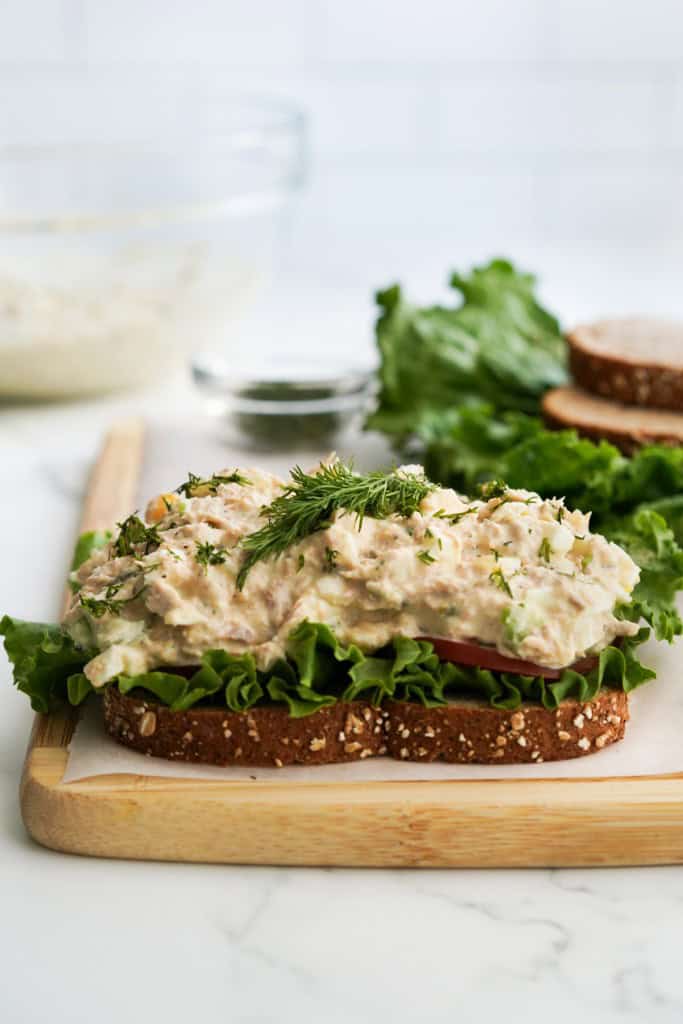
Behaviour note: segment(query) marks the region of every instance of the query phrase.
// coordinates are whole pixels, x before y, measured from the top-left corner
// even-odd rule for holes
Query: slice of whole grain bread
[[[643,318],[627,318],[606,320],[576,327],[566,335],[569,351],[570,369],[576,383],[587,391],[622,403],[683,412],[683,324],[662,320]]]
[[[119,742],[148,755],[189,762],[223,765],[283,766],[297,764],[317,765],[359,760],[384,754],[402,760],[492,764],[531,763],[572,758],[595,752],[623,738],[628,712],[628,699],[624,692],[603,688],[591,702],[565,701],[554,711],[537,704],[525,704],[515,711],[498,710],[475,700],[454,700],[446,706],[428,709],[417,703],[390,701],[380,709],[362,701],[340,702],[302,718],[292,718],[285,707],[276,705],[256,707],[245,713],[210,707],[197,707],[184,711],[172,711],[142,693],[122,695],[116,686],[106,687],[103,697],[105,728]]]
[[[104,717],[106,730],[120,742],[146,754],[176,760],[222,765],[237,764],[278,767],[295,764],[324,764],[359,760],[386,752],[384,725],[388,713],[362,701],[338,702],[301,718],[293,718],[282,704],[256,707],[247,712],[233,712],[227,708],[195,707],[185,711],[173,711],[141,692],[122,695],[116,686],[108,686],[103,693]]]
[[[389,756],[406,760],[485,764],[539,763],[574,758],[595,752],[623,738],[628,717],[628,697],[623,691],[602,689],[592,702],[566,700],[555,710],[548,710],[539,703],[525,703],[513,711],[500,710],[475,700],[451,702],[446,706],[427,709],[418,703],[390,702],[384,707],[389,713],[386,744]]]
[[[579,434],[593,440],[606,439],[627,454],[631,454],[644,444],[655,443],[676,446],[683,444],[683,414],[659,409],[639,408],[596,396],[575,387],[560,387],[546,392],[542,401],[542,410],[545,421],[551,427],[576,429]]]

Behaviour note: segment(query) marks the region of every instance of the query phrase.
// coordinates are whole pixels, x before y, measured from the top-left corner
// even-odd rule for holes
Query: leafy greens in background
[[[440,660],[429,642],[400,637],[381,652],[367,656],[355,645],[343,646],[327,625],[303,621],[289,636],[287,655],[266,672],[258,672],[252,655],[233,655],[221,650],[208,651],[201,659],[201,666],[189,676],[173,672],[155,671],[131,677],[122,675],[112,682],[123,693],[141,689],[174,710],[185,710],[201,702],[245,711],[264,700],[286,705],[292,717],[302,717],[339,700],[367,699],[376,705],[389,698],[417,701],[428,707],[443,705],[449,698],[474,694],[498,709],[515,709],[524,700],[539,701],[552,710],[564,699],[591,700],[603,684],[630,691],[655,675],[638,661],[634,650],[650,632],[644,627],[635,638],[625,640],[619,648],[610,646],[601,652],[597,667],[584,676],[568,668],[557,681],[460,666]],[[0,624],[18,688],[29,696],[35,711],[52,711],[63,701],[79,705],[93,690],[81,669],[92,654],[76,647],[58,627],[24,622],[4,616]]]
[[[648,445],[629,459],[607,442],[594,443],[578,437],[574,431],[547,431],[538,415],[543,392],[566,381],[564,345],[557,320],[536,302],[533,276],[516,271],[508,261],[496,260],[466,276],[455,273],[450,280],[464,300],[458,307],[415,308],[406,303],[398,285],[378,293],[377,339],[381,357],[379,404],[366,426],[384,432],[399,449],[423,461],[429,478],[471,494],[478,483],[495,478],[504,480],[511,486],[534,490],[546,497],[564,496],[568,506],[592,511],[592,527],[623,546],[641,567],[641,580],[636,589],[632,606],[622,612],[630,618],[643,618],[652,625],[658,638],[671,640],[683,627],[673,600],[683,584],[683,449]]]
[[[473,270],[469,277],[454,273],[450,284],[462,294],[460,306],[418,308],[407,303],[398,284],[376,295],[380,310],[376,333],[381,354],[379,407],[371,419],[371,426],[399,439],[420,430],[422,421],[455,405],[486,399],[499,410],[509,409],[535,413],[543,391],[566,382],[564,345],[557,320],[540,306],[534,296],[534,277],[517,272],[509,262],[495,259],[488,266]]]

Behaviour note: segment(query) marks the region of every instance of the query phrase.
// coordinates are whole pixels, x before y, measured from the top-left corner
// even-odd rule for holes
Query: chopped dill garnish
[[[131,514],[123,522],[116,524],[119,528],[119,533],[113,544],[114,553],[118,556],[138,555],[136,549],[139,545],[144,545],[144,555],[158,548],[163,541],[156,525],[148,526],[135,514]]]
[[[434,535],[431,529],[427,528],[424,533],[425,538],[432,539],[434,538]]]
[[[203,542],[195,541],[195,559],[197,563],[207,569],[209,565],[219,565],[225,563],[228,553],[225,548],[216,546],[209,542]]]
[[[359,530],[365,517],[381,519],[393,515],[409,518],[418,508],[422,499],[436,487],[422,476],[400,473],[395,470],[388,473],[376,472],[363,475],[354,473],[351,465],[340,461],[329,465],[321,464],[316,472],[307,475],[298,465],[290,472],[291,482],[273,502],[261,511],[267,522],[262,528],[247,536],[241,543],[246,555],[237,578],[237,587],[242,589],[251,568],[257,561],[278,556],[289,547],[314,533],[329,527],[335,512],[354,515]]]
[[[130,603],[140,596],[145,589],[144,585],[128,598],[116,598],[115,596],[124,584],[125,580],[116,584],[112,584],[107,587],[104,598],[87,597],[81,592],[79,596],[80,605],[95,618],[100,618],[107,613],[115,615],[119,615],[123,606]]]
[[[107,585],[104,598],[88,597],[79,592],[79,604],[95,618],[100,618],[106,613],[119,615],[123,606],[130,603],[140,596],[146,588],[146,583],[127,598],[117,598],[116,596],[127,582],[138,579],[142,580],[146,574],[160,567],[161,562],[155,562],[146,566],[138,562],[138,569],[123,574],[117,581]]]
[[[228,475],[213,474],[210,478],[202,478],[192,473],[188,473],[188,479],[176,488],[176,493],[181,493],[190,498],[197,495],[200,491],[213,495],[217,494],[217,490],[220,485],[235,483],[241,486],[247,486],[251,482],[236,470]]]
[[[435,556],[431,554],[428,550],[423,550],[417,553],[417,558],[425,564],[428,565],[434,563],[436,560]]]
[[[114,582],[109,584],[106,589],[104,598],[88,597],[79,592],[79,604],[95,618],[100,618],[106,613],[119,615],[122,607],[137,599],[147,589],[144,581],[141,587],[127,598],[117,598],[116,596],[125,585],[132,580],[143,580],[146,574],[159,568],[161,564],[159,561],[146,565],[137,560],[137,569],[125,573]]]
[[[333,571],[336,566],[336,561],[339,554],[338,550],[326,546],[325,551],[325,555],[326,565],[327,571]]]
[[[584,555],[581,561],[581,568],[584,573],[590,565],[593,559],[592,553],[588,553]]]
[[[540,545],[538,553],[539,557],[543,559],[545,562],[549,562],[552,556],[552,549],[548,538],[544,537]]]
[[[478,507],[470,507],[463,511],[456,513],[446,513],[444,509],[440,509],[434,514],[434,518],[444,519],[452,524],[456,524],[464,517],[470,514],[478,512]]]
[[[557,508],[556,515],[556,519],[558,523],[562,523],[566,509],[561,505]]]
[[[499,561],[500,555],[499,551],[495,548],[491,548],[491,552],[494,556],[494,560],[497,562]]]
[[[305,557],[302,553],[298,555],[297,566],[297,574],[304,568],[305,562]]]
[[[511,597],[513,596],[510,586],[501,569],[497,568],[489,575],[489,579],[492,583]]]
[[[81,593],[79,596],[79,602],[82,608],[95,618],[99,618],[107,613],[119,615],[122,605],[127,602],[120,600],[107,598],[101,599],[97,599],[93,597],[86,597]]]

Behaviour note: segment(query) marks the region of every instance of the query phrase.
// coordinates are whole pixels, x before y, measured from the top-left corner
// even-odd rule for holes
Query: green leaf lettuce
[[[476,696],[497,708],[514,709],[523,701],[538,701],[552,710],[564,699],[591,700],[603,684],[629,691],[655,675],[638,661],[634,649],[648,637],[649,629],[641,629],[636,637],[601,651],[597,667],[585,676],[568,669],[556,681],[460,666],[439,659],[430,643],[400,636],[383,650],[367,655],[354,645],[342,645],[332,630],[324,624],[303,622],[290,634],[286,655],[265,672],[257,670],[252,654],[233,655],[219,649],[206,652],[199,667],[189,674],[158,670],[134,676],[120,676],[112,682],[124,694],[137,689],[151,695],[173,710],[185,710],[201,702],[242,712],[265,701],[286,705],[291,716],[302,717],[339,700],[365,699],[377,705],[388,699],[415,701],[432,708],[460,696]],[[80,669],[93,654],[76,647],[59,627],[24,622],[5,617],[0,624],[16,685],[31,698],[32,706],[39,711],[51,711],[64,702],[78,705],[94,690]]]

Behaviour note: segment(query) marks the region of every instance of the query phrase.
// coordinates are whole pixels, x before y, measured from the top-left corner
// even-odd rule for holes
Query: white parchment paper
[[[274,781],[278,783],[407,780],[612,777],[683,772],[683,639],[673,646],[652,641],[638,650],[643,662],[656,670],[659,677],[630,695],[631,717],[624,740],[597,753],[572,760],[538,765],[489,766],[410,763],[383,757],[343,765],[254,768],[246,766],[220,767],[182,764],[149,757],[127,749],[108,737],[102,725],[102,711],[98,698],[90,698],[72,740],[64,783],[93,776],[120,773],[162,777]],[[140,509],[152,494],[168,489],[186,477],[188,469],[204,474],[227,467],[257,465],[283,475],[296,460],[305,466],[313,465],[318,454],[309,452],[266,458],[223,445],[214,433],[201,433],[183,427],[151,426],[146,446],[145,461],[139,491]],[[364,443],[356,455],[359,468],[390,462],[388,450]]]

